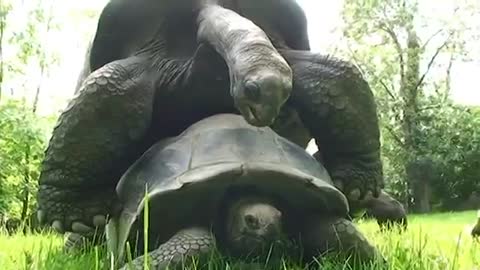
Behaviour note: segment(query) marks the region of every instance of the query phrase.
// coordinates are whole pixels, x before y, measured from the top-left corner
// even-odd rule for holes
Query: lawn
[[[397,232],[385,233],[379,233],[377,224],[371,221],[359,221],[358,223],[361,229],[372,242],[376,244],[389,263],[389,269],[448,270],[480,270],[480,244],[472,240],[470,236],[471,227],[476,219],[476,214],[473,210],[468,212],[435,214],[409,217],[409,230],[402,234]],[[37,269],[46,269],[50,270],[63,269],[73,270],[80,269],[110,269],[110,263],[106,258],[104,249],[93,248],[83,253],[67,254],[62,251],[63,238],[56,235],[28,235],[18,234],[11,237],[0,233],[0,269],[4,270]],[[210,262],[209,269],[232,269],[228,263],[220,259]],[[321,269],[349,269],[342,265],[329,263],[325,263]],[[282,269],[303,269],[292,262],[286,262]]]

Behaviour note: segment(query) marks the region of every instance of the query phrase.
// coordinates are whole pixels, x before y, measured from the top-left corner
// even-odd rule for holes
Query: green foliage
[[[437,195],[441,195],[441,198],[437,198],[436,202],[449,209],[453,209],[471,195],[473,191],[480,191],[480,113],[474,113],[471,109],[459,106],[450,105],[440,109],[430,112],[422,122],[428,122],[424,127],[424,132],[429,136],[421,142],[422,148],[436,163],[439,174],[437,180],[432,183]]]
[[[0,104],[0,150],[0,191],[0,213],[7,213],[11,216],[15,216],[20,217],[22,210],[22,204],[26,201],[28,208],[32,208],[35,202],[35,196],[37,188],[37,181],[39,174],[39,169],[47,139],[47,133],[51,128],[52,119],[43,118],[36,115],[21,101],[10,100],[4,103]]]
[[[59,24],[53,20],[53,8],[55,4],[55,0],[45,1],[32,1],[33,6],[32,6],[26,11],[28,19],[22,29],[15,31],[9,41],[18,47],[17,57],[17,61],[14,62],[19,65],[14,69],[19,73],[24,73],[26,66],[34,60],[41,69],[56,64],[58,61],[58,56],[50,51],[48,48],[48,35],[50,31],[59,27]]]
[[[53,67],[59,63],[59,52],[52,49],[52,34],[60,28],[60,24],[54,19],[54,15],[56,0],[30,0],[28,1],[16,1],[11,6],[9,14],[5,19],[6,27],[3,38],[5,42],[2,47],[3,55],[1,62],[3,74],[2,89],[10,89],[10,95],[16,98],[23,98],[28,102],[33,104],[34,111],[36,110],[41,95],[42,85]]]
[[[27,0],[23,1],[7,0],[0,0],[0,7],[0,116],[0,214],[5,213],[18,217],[25,216],[34,205],[39,168],[46,142],[49,137],[55,117],[47,118],[38,115],[43,114],[55,114],[63,105],[68,94],[64,89],[75,84],[65,85],[59,84],[62,89],[52,89],[51,72],[56,65],[60,63],[63,45],[58,43],[59,37],[74,32],[78,32],[79,42],[87,44],[96,26],[96,18],[102,5],[101,1],[67,3],[56,0]],[[41,99],[46,96],[54,96],[51,100]],[[47,104],[40,107],[43,101]],[[64,97],[58,99],[59,94]]]
[[[466,200],[472,191],[479,190],[479,146],[480,134],[479,115],[468,108],[453,104],[450,98],[450,72],[453,64],[463,59],[467,59],[470,33],[480,25],[467,21],[468,15],[480,14],[480,6],[469,0],[455,3],[455,8],[447,18],[435,19],[420,9],[421,2],[413,0],[402,1],[346,0],[343,12],[345,45],[338,49],[357,64],[375,92],[382,131],[382,149],[387,187],[405,203],[415,202],[416,183],[426,179],[416,179],[407,173],[407,167],[420,160],[428,160],[433,163],[434,171],[430,173],[433,179],[428,179],[433,189],[433,198],[428,198],[431,204],[437,204],[447,208],[453,201]]]

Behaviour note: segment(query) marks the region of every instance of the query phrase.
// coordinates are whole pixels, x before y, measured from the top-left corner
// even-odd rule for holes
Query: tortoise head
[[[263,250],[268,249],[274,244],[281,241],[284,237],[282,227],[282,213],[277,208],[270,204],[265,202],[248,198],[237,200],[227,211],[226,232],[227,247],[237,254],[242,255],[257,254]]]
[[[280,109],[289,97],[292,90],[292,79],[291,70],[278,72],[275,68],[271,70],[263,68],[248,72],[253,75],[246,76],[246,78],[236,83],[231,87],[232,91],[232,95],[236,107],[240,112],[248,123],[254,126],[268,126],[272,124],[280,112]]]

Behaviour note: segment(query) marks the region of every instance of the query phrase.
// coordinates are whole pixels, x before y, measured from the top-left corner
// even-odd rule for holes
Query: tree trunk
[[[44,72],[45,68],[43,64],[42,64],[40,68],[40,81],[37,87],[34,99],[33,104],[32,112],[35,114],[37,110],[39,101],[39,99],[41,91],[42,83],[44,75]]]
[[[21,220],[25,222],[28,216],[29,204],[29,198],[30,194],[29,190],[30,180],[30,171],[29,167],[30,157],[30,146],[28,145],[26,146],[25,155],[25,159],[24,180],[24,187],[22,197],[23,197],[22,202],[22,207]]]
[[[412,210],[416,213],[427,213],[431,211],[431,183],[435,180],[436,176],[435,167],[433,161],[429,159],[419,158],[408,163],[406,167],[406,172],[407,176],[411,182],[413,201]]]
[[[402,126],[404,137],[406,150],[409,156],[405,165],[407,181],[413,197],[414,205],[414,209],[422,212],[426,212],[430,211],[430,189],[425,180],[409,173],[408,166],[417,160],[420,151],[417,137],[421,135],[418,128],[417,117],[419,112],[418,105],[418,101],[421,85],[419,85],[420,77],[420,61],[422,53],[418,37],[414,29],[410,28],[408,31],[407,58],[404,79],[401,83],[401,94],[404,106],[404,117]]]

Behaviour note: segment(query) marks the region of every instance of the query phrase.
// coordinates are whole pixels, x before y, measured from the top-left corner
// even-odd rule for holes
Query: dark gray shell
[[[348,204],[343,194],[333,186],[327,171],[311,156],[302,148],[281,137],[269,128],[260,128],[248,125],[241,115],[221,114],[204,119],[191,126],[177,137],[164,140],[153,146],[129,168],[117,185],[117,193],[124,207],[119,223],[125,223],[120,230],[126,233],[130,230],[130,226],[143,208],[145,193],[149,194],[150,228],[161,228],[167,237],[183,226],[189,226],[202,220],[212,218],[208,214],[212,208],[217,207],[226,191],[238,187],[247,186],[282,197],[290,206],[299,209],[307,208],[328,214],[344,216],[348,213]]]

